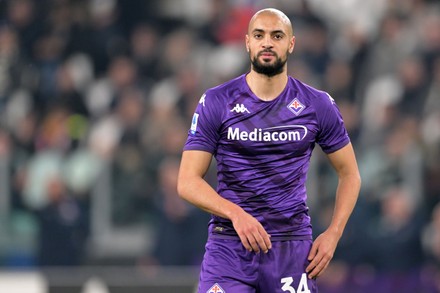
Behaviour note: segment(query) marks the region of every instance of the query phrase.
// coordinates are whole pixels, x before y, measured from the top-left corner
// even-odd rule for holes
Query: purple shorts
[[[210,237],[206,245],[206,250],[202,264],[198,289],[198,293],[275,293],[279,292],[296,293],[318,293],[316,281],[308,279],[305,270],[309,262],[307,258],[309,252],[312,244],[312,240],[299,240],[277,241],[272,241],[272,248],[267,254],[260,252],[261,253],[250,252],[245,249],[240,240],[232,239],[222,239]]]

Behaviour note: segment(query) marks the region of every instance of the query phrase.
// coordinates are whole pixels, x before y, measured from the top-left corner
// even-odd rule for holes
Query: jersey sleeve
[[[322,93],[320,97],[319,102],[316,109],[317,111],[317,117],[320,126],[320,130],[317,138],[317,142],[325,153],[331,153],[336,151],[347,145],[350,141],[347,131],[344,124],[342,116],[339,109],[334,100],[330,95],[326,93]]]
[[[219,104],[219,100],[213,91],[207,91],[200,99],[192,118],[191,125],[188,134],[187,140],[184,146],[183,150],[199,150],[206,151],[213,154],[217,151],[217,143],[220,136],[219,131],[222,119],[221,116],[221,111],[224,107]]]

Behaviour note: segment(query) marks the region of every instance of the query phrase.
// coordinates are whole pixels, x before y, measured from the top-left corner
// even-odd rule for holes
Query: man
[[[251,60],[251,69],[249,73],[207,91],[200,100],[194,115],[182,156],[178,182],[178,194],[186,200],[213,215],[209,225],[209,236],[200,275],[198,292],[261,293],[284,292],[317,292],[316,277],[320,276],[328,266],[357,199],[360,187],[360,178],[354,152],[338,109],[333,99],[326,93],[312,88],[287,75],[287,58],[294,50],[295,39],[290,21],[284,13],[275,9],[264,9],[257,12],[250,21],[246,41],[246,47]],[[316,142],[326,153],[339,178],[333,218],[327,230],[313,241],[310,220],[307,207],[305,182],[311,154]],[[216,192],[203,178],[211,162],[212,156],[216,158],[218,171],[218,186]]]

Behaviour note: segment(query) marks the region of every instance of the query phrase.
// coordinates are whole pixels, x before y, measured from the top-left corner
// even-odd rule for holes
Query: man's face
[[[271,77],[281,73],[284,71],[288,56],[293,50],[295,41],[295,37],[293,36],[291,27],[277,15],[272,13],[263,13],[259,15],[250,23],[248,35],[246,35],[246,45],[251,61],[252,69],[258,73]]]

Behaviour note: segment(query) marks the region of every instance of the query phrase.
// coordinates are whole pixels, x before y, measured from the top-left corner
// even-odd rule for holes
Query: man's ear
[[[246,33],[245,38],[245,44],[247,52],[249,52],[249,37]]]
[[[289,46],[289,53],[291,54],[293,52],[295,44],[295,36],[292,36]]]

